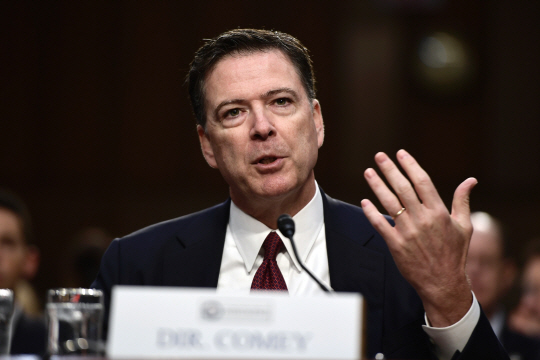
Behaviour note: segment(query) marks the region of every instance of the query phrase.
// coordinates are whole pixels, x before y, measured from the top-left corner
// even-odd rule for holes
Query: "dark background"
[[[474,175],[480,181],[472,196],[472,209],[488,211],[502,219],[510,231],[510,240],[516,253],[531,237],[540,236],[540,135],[540,2],[508,0],[423,0],[319,1],[313,0],[260,2],[235,0],[221,1],[0,1],[0,187],[10,188],[26,200],[33,215],[36,238],[42,253],[42,270],[34,282],[41,296],[47,288],[65,286],[70,242],[81,227],[100,226],[119,237],[150,224],[192,212],[227,199],[227,187],[218,173],[207,166],[200,152],[194,122],[183,81],[194,52],[205,39],[232,28],[251,27],[281,30],[297,36],[312,51],[326,128],[326,139],[315,171],[319,183],[329,195],[357,204],[365,197],[374,199],[362,176],[364,169],[374,165],[373,156],[378,150],[393,154],[402,147],[410,151],[430,174],[446,204],[450,204],[454,189],[463,179]],[[466,50],[468,77],[454,85],[438,86],[436,82],[422,80],[418,51],[420,40],[439,30],[459,38]]]

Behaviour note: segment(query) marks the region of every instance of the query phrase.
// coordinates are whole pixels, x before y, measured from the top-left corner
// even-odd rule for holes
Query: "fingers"
[[[384,153],[379,153],[375,155],[375,160],[381,171],[399,198],[401,205],[398,201],[393,203],[390,208],[384,205],[388,212],[392,215],[396,214],[402,207],[401,204],[410,212],[414,213],[419,209],[420,203],[414,188],[406,177],[402,173],[393,161]]]
[[[381,213],[380,213],[372,202],[366,199],[361,201],[362,210],[363,208],[364,213],[370,222],[379,233],[386,239],[390,246],[392,244],[392,240],[395,236],[395,230]]]
[[[401,204],[399,200],[393,192],[388,188],[384,182],[378,175],[374,169],[368,168],[364,174],[365,178],[372,190],[375,194],[383,206],[389,214],[395,214],[402,208]]]
[[[470,195],[472,190],[478,182],[475,178],[468,178],[463,182],[459,185],[454,194],[452,205],[452,217],[456,219],[460,224],[466,224],[470,223]]]
[[[424,205],[429,208],[433,208],[442,204],[442,201],[437,191],[428,174],[408,152],[404,150],[399,150],[397,153],[397,158],[400,164],[414,185],[416,192]]]
[[[375,155],[376,162],[395,194],[389,188],[373,169],[367,169],[364,174],[369,185],[383,206],[389,214],[395,216],[404,206],[411,215],[417,214],[425,209],[446,208],[428,174],[409,153],[404,150],[399,150],[397,154],[398,161],[410,180],[410,182],[392,160],[384,153],[380,152]],[[477,184],[477,180],[473,178],[468,178],[456,189],[452,206],[452,216],[462,224],[466,224],[470,216],[469,197],[473,187]],[[401,216],[407,217],[404,212]]]

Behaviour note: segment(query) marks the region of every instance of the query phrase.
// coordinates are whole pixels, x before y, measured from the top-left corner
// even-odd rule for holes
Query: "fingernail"
[[[375,174],[374,170],[372,168],[368,168],[368,170],[367,168],[364,174],[366,178],[371,179]]]
[[[385,162],[388,158],[387,156],[384,152],[380,152],[375,155],[375,159],[377,163],[381,163]]]
[[[402,149],[398,151],[397,155],[400,159],[404,159],[408,157],[409,156],[410,156],[408,152],[406,150]]]

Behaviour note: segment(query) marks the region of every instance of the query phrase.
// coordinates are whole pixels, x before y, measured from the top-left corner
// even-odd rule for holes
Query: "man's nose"
[[[266,109],[262,108],[252,109],[251,116],[252,126],[250,132],[250,137],[255,140],[265,140],[270,137],[276,134],[276,130],[273,123],[271,116],[272,116]]]

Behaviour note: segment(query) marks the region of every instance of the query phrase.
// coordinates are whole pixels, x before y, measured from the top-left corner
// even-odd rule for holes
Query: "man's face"
[[[506,290],[510,287],[513,280],[513,273],[509,267],[512,266],[503,258],[500,240],[497,233],[488,229],[483,229],[479,230],[475,229],[472,236],[469,249],[467,261],[467,273],[471,280],[473,290],[478,300],[487,313],[495,311],[501,297]]]
[[[278,50],[230,55],[219,61],[213,70],[207,77],[205,85],[207,117],[206,132],[199,125],[198,130],[204,156],[211,167],[218,168],[230,187],[231,198],[239,206],[262,199],[279,199],[295,193],[300,194],[310,187],[314,190],[313,169],[316,163],[318,150],[324,140],[323,121],[319,103],[315,99],[312,104],[308,98],[299,76],[290,60]]]
[[[13,288],[23,273],[26,260],[27,250],[22,231],[22,225],[19,218],[12,212],[6,209],[0,208],[0,288]]]

